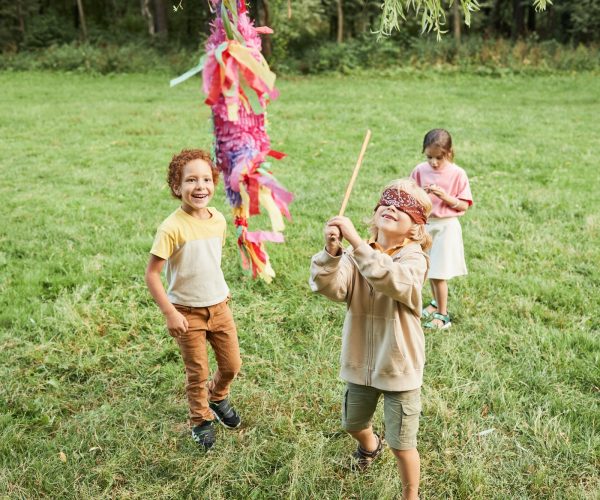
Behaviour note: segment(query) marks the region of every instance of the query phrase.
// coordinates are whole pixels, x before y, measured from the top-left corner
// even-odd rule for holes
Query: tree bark
[[[86,26],[84,10],[82,0],[77,0],[77,5],[79,20],[79,24],[81,31],[83,41],[87,41],[87,28]]]
[[[271,22],[270,15],[270,9],[269,0],[262,0],[258,3],[259,7],[259,21],[262,26],[266,26],[270,27]],[[262,51],[264,56],[267,60],[271,58],[272,52],[272,47],[271,36],[267,34],[268,35],[261,35],[262,45]]]
[[[513,0],[513,20],[512,31],[511,35],[513,40],[523,36],[525,33],[525,9],[522,0]]]
[[[165,5],[164,0],[154,0],[155,14],[155,32],[158,37],[166,39],[168,37],[168,33],[167,14]]]
[[[343,4],[343,0],[337,0],[337,35],[336,40],[339,45],[343,42],[344,32],[344,21]]]
[[[531,4],[528,8],[527,27],[527,32],[532,33],[536,31],[536,13],[535,9]]]
[[[24,16],[22,6],[22,0],[17,0],[16,5],[16,11],[18,23],[18,29],[21,35],[21,40],[23,40],[25,36],[25,27]]]
[[[153,15],[151,10],[149,6],[150,0],[141,0],[141,12],[142,16],[147,20],[148,28],[148,32],[151,36],[155,36],[155,28]]]
[[[492,35],[496,36],[500,33],[501,29],[500,14],[501,0],[494,0],[493,6],[491,10],[489,23],[490,29]]]
[[[365,4],[361,10],[355,15],[355,19],[353,25],[353,32],[355,36],[361,35],[368,32],[369,25],[370,21],[369,10],[368,6]]]
[[[455,41],[458,46],[461,42],[461,15],[459,3],[459,0],[454,0],[452,8],[453,16],[453,32]]]

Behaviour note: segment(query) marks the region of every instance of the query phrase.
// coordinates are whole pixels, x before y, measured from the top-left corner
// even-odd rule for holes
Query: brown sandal
[[[358,444],[357,450],[353,453],[353,459],[351,465],[351,469],[355,472],[362,472],[366,470],[379,456],[383,452],[384,443],[383,439],[376,433],[374,433],[378,440],[378,444],[375,450],[370,452],[365,450]]]

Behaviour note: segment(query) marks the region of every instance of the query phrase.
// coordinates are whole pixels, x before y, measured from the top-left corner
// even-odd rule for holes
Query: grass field
[[[598,166],[600,147],[600,79],[593,74],[493,79],[465,75],[367,76],[306,78],[280,81],[281,98],[270,107],[270,131],[274,148],[290,155],[273,167],[277,176],[296,196],[284,245],[271,245],[270,256],[279,277],[270,285],[250,280],[241,272],[231,226],[223,264],[239,329],[244,368],[231,394],[245,421],[240,432],[219,431],[216,450],[204,456],[188,436],[183,364],[144,285],[143,275],[155,228],[177,206],[165,187],[165,170],[171,155],[184,147],[211,145],[209,118],[196,82],[168,90],[167,77],[158,75],[98,77],[39,73],[0,73],[0,200],[0,498],[328,498],[385,499],[398,497],[400,485],[391,453],[362,477],[344,468],[354,444],[339,428],[342,382],[336,377],[344,308],[312,294],[307,285],[310,256],[321,248],[323,222],[337,211],[366,128],[372,128],[373,137],[347,213],[358,224],[370,212],[385,181],[407,175],[420,158],[420,143],[426,130],[443,125],[454,134],[458,163],[468,171],[476,203],[463,222],[469,276],[451,281],[450,310],[455,319],[451,331],[428,334],[420,439],[423,499],[600,498],[600,271],[600,196]],[[214,199],[216,207],[227,212],[221,184]],[[380,412],[374,426],[381,428]]]

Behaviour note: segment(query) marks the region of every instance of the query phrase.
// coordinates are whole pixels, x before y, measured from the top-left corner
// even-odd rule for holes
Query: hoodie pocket
[[[375,370],[383,374],[395,375],[406,372],[407,365],[407,360],[399,342],[398,333],[398,326],[396,320],[380,320],[379,328],[374,329],[380,332],[375,338],[373,343],[375,350]]]
[[[344,324],[340,357],[342,366],[347,366],[356,368],[360,368],[366,365],[367,361],[367,354],[369,347],[367,344],[367,336],[364,329],[364,319],[361,317],[356,317],[347,313]]]

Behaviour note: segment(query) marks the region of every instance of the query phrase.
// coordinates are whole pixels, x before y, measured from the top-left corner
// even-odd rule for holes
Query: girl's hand
[[[426,192],[434,194],[434,195],[443,200],[447,195],[444,189],[441,187],[435,184],[431,184],[429,185],[424,188]]]
[[[355,249],[362,241],[360,236],[356,230],[352,222],[349,218],[342,216],[336,216],[329,220],[326,227],[337,227],[341,233],[342,237],[345,238]]]
[[[187,332],[189,325],[187,320],[178,310],[174,310],[166,315],[167,328],[171,336],[176,337],[182,334]]]

